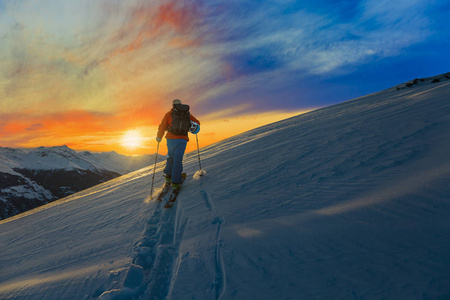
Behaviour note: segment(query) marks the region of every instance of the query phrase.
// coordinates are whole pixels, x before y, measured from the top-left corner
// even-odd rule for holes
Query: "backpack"
[[[172,115],[172,122],[169,127],[167,131],[176,135],[187,135],[191,125],[190,120],[190,114],[189,109],[190,109],[189,105],[180,104],[176,104],[173,108]]]

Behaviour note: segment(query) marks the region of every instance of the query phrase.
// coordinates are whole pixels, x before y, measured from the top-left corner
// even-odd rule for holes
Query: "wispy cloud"
[[[238,70],[247,67],[246,73],[253,74],[271,70],[284,72],[293,71],[301,72],[304,76],[312,74],[322,74],[340,70],[356,63],[362,63],[375,56],[379,58],[397,54],[404,49],[414,44],[425,40],[431,33],[428,27],[429,23],[425,10],[426,4],[422,1],[399,1],[394,8],[383,1],[363,1],[356,5],[356,9],[351,19],[342,18],[339,14],[332,14],[328,11],[322,12],[312,12],[299,7],[290,8],[280,5],[274,6],[269,2],[263,3],[258,7],[250,7],[254,10],[241,23],[237,20],[244,17],[239,14],[235,14],[231,23],[235,24],[227,34],[229,38],[223,41],[226,47],[218,46],[219,51],[224,50],[224,59]],[[336,13],[336,9],[330,12]]]
[[[37,105],[45,101],[63,101],[64,107],[105,110],[103,103],[108,100],[109,111],[122,109],[126,98],[117,99],[116,95],[125,91],[135,94],[135,90],[150,89],[152,94],[158,96],[152,100],[132,99],[133,101],[154,103],[177,92],[199,103],[251,86],[267,88],[273,85],[291,84],[308,76],[347,72],[357,65],[385,57],[396,55],[409,46],[425,40],[431,33],[423,1],[400,1],[389,6],[383,1],[363,1],[356,3],[350,19],[347,12],[330,2],[324,4],[334,8],[329,10],[316,10],[287,1],[284,6],[276,2],[244,1],[204,1],[135,1],[94,2],[82,1],[75,4],[64,1],[45,9],[32,2],[16,3],[9,9],[10,28],[14,28],[6,42],[8,49],[15,49],[6,57],[3,96],[7,98],[26,97]],[[33,28],[29,19],[34,8],[39,27]],[[75,11],[69,18],[63,12]]]
[[[167,46],[180,47],[191,47],[199,44],[201,37],[196,35],[201,23],[203,19],[200,2],[161,1],[149,2],[141,1],[141,3],[135,3],[129,6],[125,12],[122,26],[115,32],[111,34],[110,41],[112,46],[117,48],[112,55],[138,50],[145,47],[152,47],[155,43],[164,42]],[[122,7],[115,7],[121,10]],[[113,8],[109,5],[112,10]]]

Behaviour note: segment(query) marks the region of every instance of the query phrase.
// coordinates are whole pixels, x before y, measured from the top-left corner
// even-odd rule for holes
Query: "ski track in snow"
[[[170,196],[170,191],[161,202],[150,199],[145,200],[146,204],[154,204],[153,213],[146,223],[146,227],[141,238],[136,242],[135,251],[136,255],[128,269],[121,289],[111,289],[100,295],[99,299],[170,299],[173,288],[177,278],[178,270],[181,264],[180,249],[189,219],[185,214],[181,202],[183,195],[180,195],[173,208],[165,209],[164,204]],[[220,299],[224,293],[226,285],[226,277],[225,266],[222,255],[222,246],[221,231],[224,220],[220,213],[216,210],[214,203],[209,193],[203,186],[203,177],[200,177],[200,193],[210,212],[210,220],[212,225],[217,225],[214,249],[214,265],[215,273],[211,285],[214,299]],[[157,190],[156,195],[161,191]]]
[[[223,217],[219,214],[215,208],[214,204],[210,195],[207,190],[203,189],[203,180],[201,177],[200,187],[201,185],[201,193],[209,209],[211,214],[212,224],[217,224],[217,228],[215,250],[215,276],[213,282],[213,288],[215,299],[219,299],[223,294],[225,290],[226,283],[226,279],[225,266],[223,260],[221,249],[222,248],[221,235],[221,228],[224,221]]]
[[[146,232],[144,239],[141,243],[141,249],[156,244],[150,252],[150,256],[145,254],[147,251],[137,257],[155,262],[150,268],[146,268],[148,271],[147,280],[144,284],[147,288],[144,294],[144,299],[160,299],[169,298],[172,286],[176,279],[178,267],[180,263],[179,250],[188,221],[188,217],[184,215],[184,210],[178,200],[172,209],[164,209],[162,203],[159,203],[154,216],[149,222],[149,226]]]
[[[128,270],[128,274],[125,278],[122,289],[107,291],[100,296],[100,299],[169,299],[173,285],[176,280],[178,270],[181,260],[179,256],[179,249],[189,220],[184,211],[178,199],[173,208],[166,210],[163,206],[170,194],[170,192],[161,202],[155,201],[155,209],[148,221],[142,237],[136,244],[136,254]]]

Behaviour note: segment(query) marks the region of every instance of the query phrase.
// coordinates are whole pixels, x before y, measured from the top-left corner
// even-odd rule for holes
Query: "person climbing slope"
[[[193,116],[189,111],[189,105],[183,104],[178,98],[172,101],[172,109],[166,113],[159,126],[156,140],[159,144],[161,142],[165,132],[167,131],[165,137],[167,141],[168,152],[166,164],[164,171],[166,179],[166,183],[172,184],[173,190],[176,193],[181,187],[183,166],[182,162],[186,147],[189,140],[188,133],[190,131],[194,133],[198,132],[200,121]],[[194,130],[196,126],[198,129]]]

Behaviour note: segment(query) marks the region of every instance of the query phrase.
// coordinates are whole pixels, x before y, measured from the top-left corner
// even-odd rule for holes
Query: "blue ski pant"
[[[183,139],[167,139],[167,143],[168,151],[166,166],[164,172],[166,175],[171,176],[171,182],[177,184],[182,183],[182,175],[183,167],[182,163],[187,143],[187,140]]]

